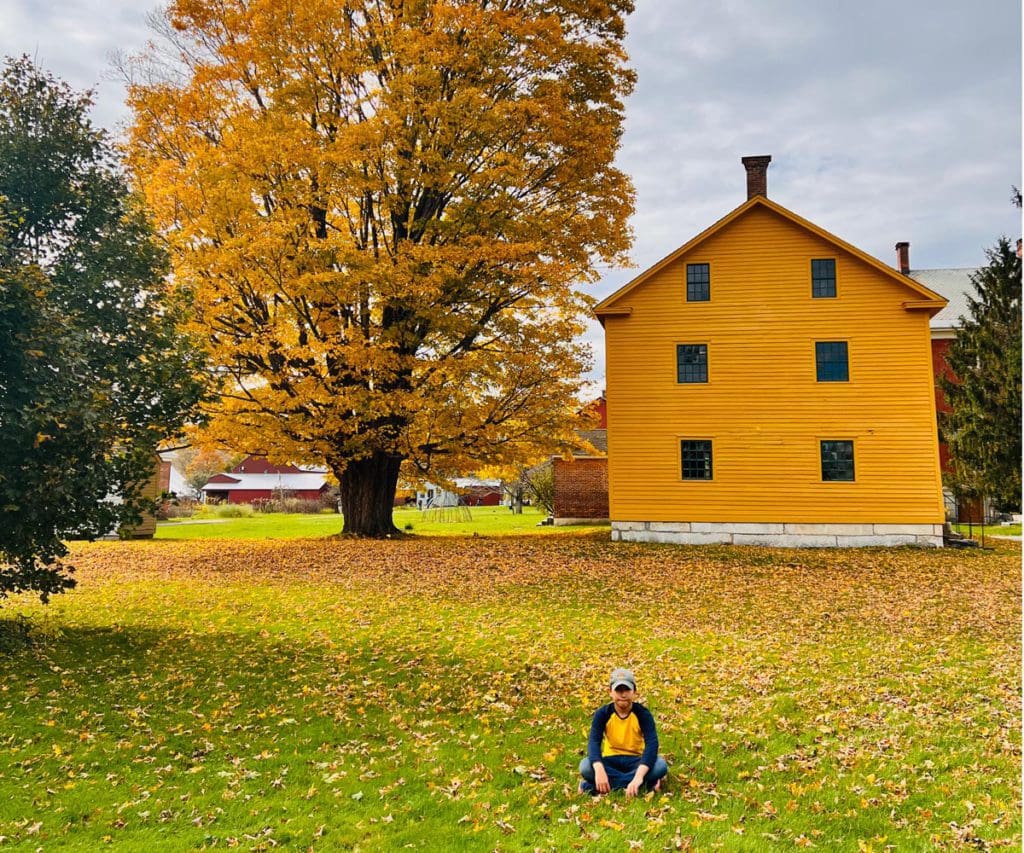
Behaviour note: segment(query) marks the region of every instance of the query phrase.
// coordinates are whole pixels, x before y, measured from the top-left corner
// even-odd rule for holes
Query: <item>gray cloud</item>
[[[113,74],[111,56],[118,50],[139,50],[150,35],[145,21],[150,8],[125,0],[0,0],[0,54],[7,56],[28,54],[42,67],[80,90],[93,89],[95,100],[93,123],[113,130],[125,121],[124,90]]]
[[[1021,183],[1021,9],[1016,0],[857,0],[721,0],[717,2],[640,0],[629,24],[628,48],[640,82],[627,104],[626,130],[618,164],[633,177],[637,191],[633,270],[608,270],[591,292],[602,298],[744,201],[745,179],[739,158],[747,154],[773,154],[768,193],[775,200],[884,261],[891,263],[895,241],[910,240],[916,267],[973,266],[983,262],[983,250],[1001,234],[1020,236],[1020,216],[1009,202],[1010,185]],[[151,8],[126,0],[0,0],[0,54],[28,53],[77,88],[97,88],[96,122],[111,128],[125,119],[122,86],[111,78],[109,56],[115,50],[137,51],[149,37],[144,18]],[[594,383],[603,384],[603,338],[596,322],[585,337],[595,343]]]

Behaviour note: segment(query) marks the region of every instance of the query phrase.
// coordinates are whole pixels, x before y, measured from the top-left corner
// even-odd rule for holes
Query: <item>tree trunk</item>
[[[349,463],[339,478],[340,503],[344,519],[343,535],[377,538],[389,537],[401,533],[393,524],[392,515],[401,458],[375,451],[372,456]]]

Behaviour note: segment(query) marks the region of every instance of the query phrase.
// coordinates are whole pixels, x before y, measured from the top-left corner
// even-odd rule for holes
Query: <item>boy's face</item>
[[[621,715],[625,715],[629,713],[636,697],[636,691],[624,685],[620,685],[609,691],[615,706],[616,712]]]

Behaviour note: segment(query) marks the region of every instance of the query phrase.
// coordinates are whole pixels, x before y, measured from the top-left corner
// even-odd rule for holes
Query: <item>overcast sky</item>
[[[633,270],[608,270],[593,294],[601,299],[745,200],[745,174],[739,159],[747,154],[771,154],[767,193],[773,199],[889,264],[897,241],[909,240],[913,268],[968,267],[984,263],[983,250],[1003,234],[1015,240],[1021,233],[1020,214],[1010,203],[1011,185],[1021,185],[1021,7],[1017,0],[639,0],[629,23],[628,49],[640,81],[627,105],[627,122],[619,164],[633,178],[637,192]],[[123,92],[109,70],[112,51],[141,49],[148,37],[146,0],[0,0],[0,54],[30,53],[38,63],[77,87],[97,89],[96,123],[113,129],[125,119]],[[595,384],[603,382],[601,329],[594,323]]]

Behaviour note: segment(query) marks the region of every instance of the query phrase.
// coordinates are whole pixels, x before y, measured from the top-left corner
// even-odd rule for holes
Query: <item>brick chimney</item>
[[[757,156],[746,156],[741,158],[747,174],[747,196],[748,200],[756,195],[767,196],[767,168],[772,159],[770,155],[759,155]]]
[[[910,261],[909,257],[910,243],[905,241],[896,243],[895,247],[897,255],[897,261],[896,265],[900,272],[905,275],[909,273],[910,269]]]

